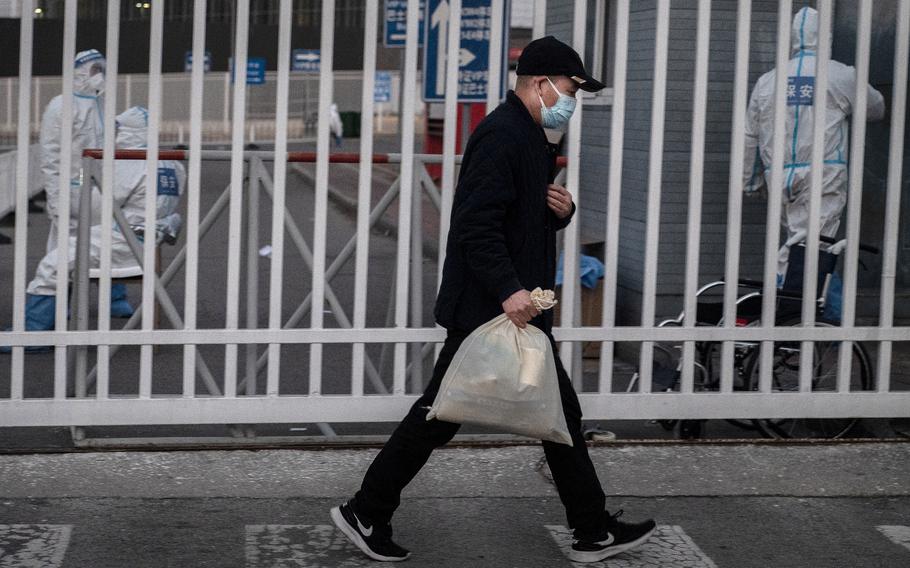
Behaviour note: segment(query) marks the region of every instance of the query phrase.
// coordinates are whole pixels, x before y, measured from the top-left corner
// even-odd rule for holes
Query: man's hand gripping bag
[[[562,406],[553,351],[549,340],[545,333],[530,324],[524,330],[517,327],[502,314],[476,329],[463,342],[442,380],[440,388],[426,419],[437,419],[454,423],[482,425],[533,438],[547,440],[572,446]],[[552,291],[543,291],[538,288],[531,293],[537,309],[550,309],[555,303]]]

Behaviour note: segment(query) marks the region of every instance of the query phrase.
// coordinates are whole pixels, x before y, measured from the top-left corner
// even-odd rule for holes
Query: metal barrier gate
[[[287,152],[288,79],[290,58],[291,0],[281,1],[273,179],[258,153],[244,151],[248,3],[239,3],[236,37],[237,85],[233,93],[232,149],[216,155],[201,150],[202,65],[193,66],[189,152],[177,154],[159,148],[163,3],[152,3],[149,94],[150,138],[146,156],[149,178],[153,180],[159,158],[187,159],[189,176],[186,251],[179,261],[188,268],[182,315],[166,290],[177,269],[155,275],[155,239],[129,241],[143,259],[143,298],[156,298],[174,329],[154,329],[154,302],[144,301],[140,316],[124,330],[111,330],[107,304],[100,301],[97,329],[88,329],[85,264],[75,274],[73,329],[67,330],[68,286],[57,285],[56,332],[25,332],[26,225],[33,1],[22,0],[13,331],[1,334],[0,343],[12,346],[10,396],[0,400],[0,426],[285,423],[301,421],[331,423],[398,420],[416,397],[407,385],[408,362],[421,361],[445,333],[410,317],[425,303],[413,277],[421,265],[419,229],[421,194],[427,192],[440,211],[440,267],[456,178],[456,98],[446,96],[441,189],[427,180],[421,164],[434,158],[414,153],[417,63],[418,1],[408,2],[403,94],[399,182],[380,205],[387,208],[398,193],[398,220],[390,326],[368,326],[366,317],[369,228],[379,208],[370,208],[373,126],[365,120],[357,156],[330,156],[328,110],[331,103],[334,1],[323,2],[318,134],[315,177],[313,242],[308,243],[285,210],[288,163],[304,157]],[[657,0],[642,325],[616,326],[618,231],[627,76],[629,0],[617,0],[609,188],[605,229],[606,269],[601,327],[580,327],[578,274],[579,236],[577,219],[564,233],[565,280],[561,326],[554,331],[580,389],[579,342],[601,343],[596,385],[579,395],[587,417],[597,419],[704,418],[816,418],[905,416],[910,410],[910,393],[890,388],[892,342],[910,340],[910,328],[893,325],[894,287],[908,59],[895,57],[895,89],[890,110],[892,138],[879,326],[854,326],[865,105],[857,104],[852,148],[851,193],[848,207],[843,319],[840,326],[821,326],[816,318],[819,221],[811,215],[800,320],[794,327],[777,321],[776,257],[780,194],[772,189],[769,201],[763,283],[758,284],[761,316],[753,326],[737,326],[738,287],[724,287],[722,315],[716,326],[703,326],[696,320],[706,92],[711,2],[699,1],[684,313],[672,326],[654,326],[670,0]],[[210,158],[230,161],[230,183],[216,205],[228,209],[225,319],[220,329],[199,329],[196,307],[200,290],[199,243],[209,221],[200,215],[201,162]],[[343,252],[355,253],[352,316],[348,316],[330,285],[345,259],[338,255],[327,267],[328,165],[335,160],[359,162],[356,237]],[[273,201],[268,328],[256,329],[257,284],[248,280],[248,323],[241,324],[240,297],[244,200],[257,200],[261,187]],[[739,0],[725,282],[739,281],[742,148],[747,82],[751,2]],[[103,189],[100,298],[110,289],[110,230],[122,220],[112,202],[116,95],[105,98],[105,147],[85,155],[83,185],[99,176]],[[310,269],[309,327],[296,327],[304,315],[282,321],[283,256],[285,231]],[[67,0],[65,18],[63,139],[60,171],[69,171],[72,123],[72,62],[75,50],[76,1]],[[24,396],[26,346],[55,345],[53,398]],[[154,346],[182,346],[183,383],[179,394],[153,395]],[[111,356],[121,346],[140,346],[139,389],[129,397],[109,394]],[[372,116],[379,1],[366,1],[362,115]],[[342,394],[324,393],[324,348],[335,345],[350,346],[350,390]],[[283,394],[279,381],[283,348],[307,345],[306,393]],[[568,134],[566,183],[581,210],[586,207],[579,185],[583,105],[578,105]],[[613,392],[615,343],[641,342],[640,361],[631,392]],[[868,70],[870,2],[860,2],[857,101],[865,101],[865,74]],[[854,344],[876,343],[878,359],[872,380],[855,385]],[[673,392],[661,392],[654,361],[679,347],[679,380]],[[777,68],[786,63],[792,1],[779,2]],[[699,352],[704,345],[716,346],[717,388],[704,389]],[[108,92],[116,92],[118,31],[117,24],[107,27]],[[373,344],[393,344],[393,372],[384,379],[366,350]],[[195,7],[193,58],[203,60],[206,1],[198,0]],[[910,3],[901,2],[897,24],[897,54],[907,53],[910,34]],[[819,389],[818,376],[822,349],[839,351],[831,385]],[[584,53],[587,2],[574,2],[574,47]],[[209,345],[224,346],[223,376],[213,374],[198,350]],[[747,349],[753,388],[736,389],[739,365]],[[459,20],[449,25],[448,60],[458,60]],[[775,130],[777,173],[784,160],[783,112]],[[813,165],[822,168],[823,124],[818,120]],[[775,369],[782,358],[796,377],[783,389]],[[62,175],[60,217],[69,218],[69,185]],[[822,30],[831,22],[832,0],[818,1]],[[820,175],[813,181],[810,211],[818,212],[822,187]],[[327,328],[322,307],[327,305],[345,326]],[[452,66],[446,72],[446,93],[456,92],[458,71]],[[830,39],[822,33],[817,57],[824,62],[830,57]],[[786,83],[778,73],[776,109],[784,109]],[[120,2],[110,2],[107,21],[119,22]],[[255,379],[263,363],[267,364],[265,388],[258,390]],[[492,85],[503,71],[494,56],[489,70]],[[90,371],[87,347],[97,347],[97,368]],[[67,253],[59,254],[58,274],[68,273]],[[828,75],[822,64],[816,81],[824,92]],[[146,215],[145,235],[155,234],[153,214]],[[502,17],[503,0],[492,1],[493,18]],[[492,46],[501,44],[500,26],[493,23]],[[244,378],[238,362],[241,345],[247,354]],[[57,250],[66,251],[68,234],[60,232]],[[256,263],[253,243],[248,242],[248,263]],[[208,392],[196,392],[197,371]],[[154,212],[154,194],[149,192],[146,212]],[[452,0],[449,10],[459,14],[461,0]],[[492,88],[487,110],[499,104]],[[100,175],[93,173],[94,159],[102,163]],[[254,350],[257,344],[268,345],[264,356]],[[251,182],[244,188],[245,167]]]

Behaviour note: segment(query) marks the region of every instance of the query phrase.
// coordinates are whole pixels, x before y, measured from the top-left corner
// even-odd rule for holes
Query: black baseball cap
[[[517,75],[528,75],[567,76],[578,84],[580,89],[590,92],[600,91],[605,85],[591,76],[585,69],[582,61],[577,52],[568,45],[551,36],[547,36],[533,41],[526,46],[519,57],[516,71]]]

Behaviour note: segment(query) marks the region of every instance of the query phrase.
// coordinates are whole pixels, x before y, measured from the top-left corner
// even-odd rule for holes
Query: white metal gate
[[[390,161],[401,165],[394,193],[380,204],[387,209],[397,194],[398,228],[390,326],[367,326],[370,227],[377,210],[370,202],[374,139],[371,121],[363,120],[359,154],[345,157],[329,153],[329,107],[333,99],[334,0],[323,2],[317,153],[308,158],[287,152],[292,0],[281,0],[274,153],[245,152],[246,70],[249,2],[238,3],[231,151],[213,154],[202,149],[203,66],[193,67],[188,152],[173,154],[159,148],[162,90],[163,2],[151,4],[148,175],[154,180],[159,158],[186,159],[189,171],[183,312],[166,292],[176,268],[142,281],[143,298],[157,297],[173,329],[155,329],[155,302],[142,303],[139,329],[111,329],[108,305],[99,302],[97,329],[88,329],[86,271],[76,271],[73,321],[67,321],[68,286],[57,285],[56,332],[25,332],[25,287],[27,280],[27,185],[32,92],[33,0],[23,0],[18,101],[18,150],[12,331],[0,335],[0,342],[12,346],[9,397],[0,400],[0,426],[330,422],[397,421],[413,401],[423,355],[444,338],[444,330],[430,327],[418,315],[426,302],[415,274],[421,267],[421,227],[423,193],[439,204],[439,267],[442,260],[456,176],[456,68],[447,69],[443,154],[438,158],[415,153],[419,1],[408,2],[400,150]],[[655,326],[657,269],[670,1],[657,0],[651,131],[642,326],[616,326],[618,233],[627,79],[629,0],[615,0],[616,26],[609,187],[604,233],[606,274],[601,327],[579,326],[578,220],[565,231],[565,285],[562,291],[561,355],[581,388],[580,342],[601,343],[597,386],[580,394],[588,418],[798,418],[906,416],[910,410],[910,393],[891,389],[892,342],[910,341],[910,329],[893,325],[894,285],[906,100],[910,3],[900,2],[897,25],[894,92],[890,114],[892,131],[879,326],[854,326],[865,105],[858,103],[854,122],[842,324],[833,328],[816,326],[819,226],[817,215],[810,221],[800,326],[776,325],[776,265],[780,191],[769,197],[763,285],[759,285],[761,316],[755,325],[737,326],[738,287],[724,287],[722,317],[718,326],[697,325],[697,297],[711,1],[699,0],[698,10],[684,314],[669,326]],[[200,201],[203,160],[229,160],[231,180],[216,206],[229,209],[224,325],[216,329],[198,327],[197,303],[209,275],[199,274],[200,240],[207,228]],[[359,162],[356,237],[344,251],[354,255],[354,301],[343,307],[330,284],[346,258],[327,264],[329,164],[341,161]],[[110,289],[110,232],[117,222],[112,197],[120,2],[109,2],[106,51],[105,148],[86,154],[83,183],[90,183],[97,159],[103,191],[100,298]],[[725,282],[739,281],[742,149],[747,82],[751,1],[739,0]],[[254,209],[261,188],[274,204],[271,220],[272,259],[268,294],[260,294],[255,281],[257,240],[247,238],[247,321],[240,320],[244,219]],[[282,288],[288,277],[283,268],[286,233],[309,266],[310,318],[305,328],[282,318]],[[311,158],[316,162],[313,232],[309,242],[285,211],[288,163]],[[64,119],[61,170],[69,170],[77,0],[66,0],[63,66]],[[26,396],[26,346],[55,345],[53,398]],[[379,0],[366,0],[362,116],[372,117]],[[155,346],[182,346],[182,389],[178,394],[154,395]],[[111,355],[120,346],[141,346],[137,391],[130,395],[110,394]],[[587,206],[579,187],[584,106],[579,104],[568,133],[566,183],[581,211]],[[327,394],[324,389],[325,347],[350,346],[350,388],[343,394]],[[641,342],[640,361],[631,392],[613,392],[615,342]],[[286,348],[307,345],[306,393],[283,393],[279,378]],[[856,100],[865,101],[871,1],[860,1]],[[877,347],[873,382],[851,387],[852,345],[861,342]],[[676,349],[679,344],[679,383],[672,393],[656,387],[654,361]],[[823,391],[816,383],[820,344],[840,351],[835,384]],[[792,1],[779,2],[777,68],[787,62]],[[716,389],[702,389],[701,347],[716,343]],[[203,61],[206,1],[197,0],[194,15],[193,60]],[[369,345],[393,344],[391,376],[383,378],[367,354]],[[588,3],[575,1],[573,46],[584,53]],[[223,373],[206,372],[199,349],[223,345]],[[737,390],[737,364],[751,356],[756,388]],[[780,387],[774,367],[785,356],[799,377],[790,389]],[[143,249],[144,275],[155,275],[155,239],[132,242]],[[777,112],[775,171],[784,171],[783,112]],[[325,306],[336,314],[350,308],[349,324],[331,329],[324,320]],[[449,25],[448,60],[458,60],[459,20]],[[814,171],[822,168],[823,123],[815,128]],[[267,327],[260,328],[251,307],[264,298],[269,306]],[[426,179],[423,163],[442,163],[441,187]],[[60,233],[58,274],[67,272],[67,234]],[[818,0],[822,30],[831,23],[832,0]],[[154,194],[148,193],[145,234],[154,234]],[[61,183],[61,217],[69,217],[69,183]],[[784,109],[786,83],[778,73],[776,109]],[[813,180],[811,210],[819,211],[821,176]],[[821,33],[818,58],[830,58],[830,38]],[[489,83],[498,84],[502,65],[492,56]],[[537,0],[535,31],[542,31],[545,2]],[[87,347],[97,347],[96,371],[90,372]],[[387,392],[366,393],[365,379],[383,387]],[[492,0],[493,18],[502,17],[503,0]],[[822,64],[816,81],[823,92],[828,75]],[[492,45],[502,44],[501,27],[494,23]],[[265,389],[254,386],[265,362]],[[461,0],[450,0],[450,12],[460,13]],[[202,377],[208,393],[197,392],[196,377]],[[487,111],[500,103],[491,89]],[[241,348],[247,353],[245,369],[239,365]],[[273,175],[264,163],[274,157]]]

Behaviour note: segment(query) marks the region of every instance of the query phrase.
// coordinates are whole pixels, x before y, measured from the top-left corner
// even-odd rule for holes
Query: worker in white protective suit
[[[814,120],[816,107],[815,84],[818,38],[818,12],[811,8],[803,6],[794,17],[791,30],[792,57],[787,65],[786,142],[784,161],[781,222],[787,233],[787,239],[779,251],[778,285],[782,285],[787,271],[791,246],[804,242],[808,231]],[[847,198],[848,180],[849,127],[848,118],[853,112],[857,77],[853,67],[831,60],[828,67],[828,85],[825,100],[825,141],[820,220],[820,235],[836,237]],[[745,128],[744,191],[751,194],[758,194],[772,181],[773,130],[776,69],[761,76],[754,87],[749,103]],[[835,320],[840,320],[840,277],[833,273],[828,293],[824,317]],[[882,94],[868,85],[867,106],[867,121],[878,121],[884,117],[885,106]]]
[[[337,147],[341,147],[343,140],[343,126],[336,102],[330,105],[330,120],[329,125],[331,134],[335,142]]]
[[[131,229],[141,237],[145,224],[145,206],[147,183],[146,160],[117,160],[115,164],[113,190],[114,207],[121,209]],[[156,238],[160,241],[175,242],[183,222],[177,210],[186,179],[185,169],[181,163],[162,159],[157,165]],[[26,323],[26,330],[53,329],[56,285],[57,250],[53,249],[40,261],[36,278],[29,284]],[[147,143],[148,113],[143,107],[133,107],[117,116],[117,149],[144,149]],[[113,221],[111,254],[113,278],[122,278],[142,275],[142,261],[134,256],[119,226]],[[100,219],[94,220],[90,232],[90,267],[94,270],[100,267],[102,230]],[[48,303],[50,312],[49,326],[44,327],[43,312],[37,314],[30,312],[28,306],[38,303]],[[70,271],[74,267],[77,241],[74,230],[71,236],[68,256]],[[100,188],[94,187],[92,209],[100,208]]]
[[[97,50],[92,49],[76,54],[73,71],[72,126],[69,173],[60,172],[63,128],[62,119],[64,99],[62,94],[51,100],[43,114],[40,135],[41,154],[40,158],[43,187],[47,197],[46,210],[51,222],[45,252],[50,253],[56,249],[60,221],[58,217],[61,174],[70,181],[70,212],[68,224],[71,232],[75,228],[78,216],[81,180],[82,154],[85,149],[103,147],[103,96],[106,62],[104,56]],[[40,264],[34,279],[29,285],[26,309],[26,329],[31,330],[45,330],[54,328],[54,307],[53,292],[36,292],[54,278]],[[118,284],[112,291],[112,315],[116,317],[128,317],[132,315],[132,309],[126,299],[126,288]],[[93,222],[97,222],[101,211],[96,204],[101,200],[94,199]]]

